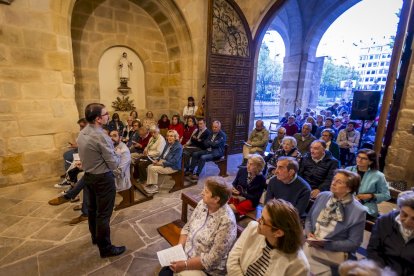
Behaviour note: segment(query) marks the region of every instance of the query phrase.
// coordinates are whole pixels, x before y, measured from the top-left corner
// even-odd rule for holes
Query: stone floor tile
[[[42,204],[43,203],[32,201],[21,201],[21,202],[11,207],[4,211],[9,215],[25,216],[29,215],[32,212],[39,208]]]
[[[136,258],[140,258],[153,259],[158,260],[158,258],[156,252],[163,250],[167,248],[172,247],[171,246],[165,239],[160,236],[160,238],[151,244],[145,247],[138,250],[133,254]]]
[[[25,218],[11,226],[1,233],[1,236],[9,237],[13,237],[24,238],[29,236],[36,232],[50,221],[46,219],[36,218],[25,217]]]
[[[24,218],[23,216],[19,216],[7,215],[0,214],[0,233],[4,231],[6,229],[10,227]]]
[[[4,197],[0,197],[0,210],[6,210],[11,207],[21,202],[21,200],[15,199],[11,199]]]
[[[15,249],[25,241],[22,239],[14,238],[10,238],[0,237],[0,260],[2,259],[12,251]]]
[[[135,222],[136,226],[141,228],[149,238],[154,238],[159,236],[158,231],[157,233],[157,228],[163,225],[178,219],[181,217],[181,214],[174,209],[171,208],[164,211],[158,212],[148,217],[141,220]]]
[[[40,254],[38,257],[40,275],[82,275],[92,271],[96,270],[109,264],[110,260],[107,258],[102,259],[99,255],[99,251],[97,246],[92,245],[91,240],[87,238],[82,238],[82,239],[70,242],[52,249]]]
[[[87,275],[94,276],[123,276],[130,266],[132,262],[133,258],[133,256],[129,255],[122,255],[123,257],[118,260],[115,261]],[[135,275],[140,275],[138,271]]]
[[[76,224],[78,225],[70,226],[73,228],[69,235],[66,237],[64,241],[67,242],[73,241],[81,238],[86,237],[89,239],[90,239],[90,234],[87,221],[83,222],[85,223]]]
[[[18,276],[22,275],[27,276],[37,276],[39,275],[38,270],[38,264],[37,259],[36,257],[33,257],[26,259],[12,264],[7,266],[0,267],[0,275],[9,275]]]
[[[52,220],[43,228],[35,234],[30,237],[33,239],[37,239],[55,241],[60,241],[64,239],[73,229],[73,226],[69,225],[69,220],[65,222],[66,221],[56,220]],[[85,224],[85,221],[81,223]]]
[[[52,206],[46,203],[43,203],[40,207],[28,215],[29,216],[31,217],[48,218],[52,219],[56,217],[61,213],[68,208],[71,208],[67,205],[69,204],[64,204],[57,206]]]
[[[111,227],[111,239],[113,244],[117,246],[123,245],[127,247],[127,249],[126,253],[131,253],[145,246],[145,244],[142,239],[128,222],[124,222],[118,224]]]
[[[158,260],[153,259],[139,258],[134,258],[130,266],[125,275],[127,276],[131,275],[132,276],[138,276],[136,275],[145,276],[151,276],[158,275],[158,273],[161,268],[160,264],[159,264]]]
[[[0,266],[3,265],[14,262],[27,257],[38,254],[38,253],[53,247],[56,244],[53,242],[51,242],[35,240],[36,241],[30,240],[32,241],[27,241],[21,244],[0,261]]]

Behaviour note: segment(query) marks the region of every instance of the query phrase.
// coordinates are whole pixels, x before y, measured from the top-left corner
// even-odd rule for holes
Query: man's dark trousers
[[[85,173],[85,187],[88,192],[89,203],[88,208],[88,218],[89,228],[93,242],[96,242],[101,252],[104,252],[112,247],[110,236],[110,218],[113,211],[116,193],[115,182],[114,176],[112,172],[107,172],[102,174],[93,174]]]

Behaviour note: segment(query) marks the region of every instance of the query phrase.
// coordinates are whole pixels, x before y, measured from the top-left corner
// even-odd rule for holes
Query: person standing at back
[[[79,154],[84,171],[85,189],[87,189],[89,194],[88,217],[89,228],[93,244],[97,244],[99,248],[101,258],[103,258],[120,255],[126,250],[125,246],[115,246],[111,244],[109,222],[113,211],[116,193],[114,171],[118,168],[120,160],[120,153],[116,153],[112,142],[108,135],[103,131],[102,126],[108,122],[109,115],[104,105],[97,103],[91,103],[85,109],[85,117],[89,124],[80,133],[77,140],[79,150]]]

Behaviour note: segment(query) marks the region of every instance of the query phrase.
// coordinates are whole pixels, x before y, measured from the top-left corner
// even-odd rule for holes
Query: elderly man
[[[325,141],[321,140],[316,140],[312,142],[311,147],[310,153],[308,153],[302,158],[299,171],[299,175],[310,184],[312,190],[311,194],[311,198],[315,198],[322,191],[329,191],[330,187],[335,171],[339,166],[338,162],[332,155],[329,151],[326,151],[326,145]]]
[[[282,125],[286,130],[286,135],[288,136],[292,136],[298,132],[298,126],[295,121],[296,120],[294,116],[289,116],[288,121]]]
[[[325,141],[326,143],[326,150],[328,150],[332,155],[335,159],[339,160],[340,156],[340,152],[338,144],[333,140],[335,133],[335,132],[333,129],[327,128],[323,130],[321,134],[321,139]]]
[[[265,152],[267,144],[268,144],[269,137],[269,133],[267,129],[266,129],[262,120],[258,120],[256,123],[256,127],[255,128],[250,134],[248,139],[245,143],[243,147],[243,161],[241,165],[238,167],[245,166],[246,166],[248,157],[251,154],[256,154],[254,153],[262,154]]]
[[[143,126],[138,129],[138,135],[134,134],[132,138],[132,145],[130,148],[132,158],[138,158],[141,156],[151,137],[150,132],[149,134],[149,130],[150,129]]]
[[[206,162],[214,160],[220,158],[224,155],[224,149],[226,142],[227,137],[225,133],[221,129],[221,121],[214,121],[212,124],[212,131],[205,141],[203,146],[207,149],[201,151],[195,152],[192,156],[189,172],[193,173],[191,177],[192,180],[197,181],[202,170]],[[197,170],[195,171],[196,166]]]
[[[307,182],[304,179],[297,175],[299,168],[298,162],[292,157],[280,157],[277,162],[277,166],[274,170],[275,177],[271,178],[267,187],[265,203],[274,198],[289,201],[298,211],[301,218],[306,218],[306,209],[309,203],[310,198],[311,188]]]
[[[120,160],[120,153],[115,153],[112,141],[102,129],[103,125],[107,124],[109,115],[104,105],[97,103],[91,103],[85,109],[85,117],[89,124],[80,133],[77,140],[79,148],[79,154],[85,174],[84,176],[85,186],[89,195],[88,215],[89,229],[93,244],[97,244],[99,248],[101,258],[116,256],[125,252],[125,246],[115,246],[111,243],[109,222],[114,208],[116,190],[115,183],[115,177],[113,171],[118,168]]]
[[[305,155],[309,151],[311,143],[316,139],[311,133],[312,129],[312,125],[309,123],[304,123],[302,127],[302,132],[300,133],[295,134],[294,137],[296,139],[297,143],[297,147],[299,151],[302,155]]]

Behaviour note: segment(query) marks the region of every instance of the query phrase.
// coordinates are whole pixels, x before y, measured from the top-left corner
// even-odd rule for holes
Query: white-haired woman
[[[146,187],[144,188],[147,193],[153,194],[158,192],[158,174],[171,174],[181,169],[182,147],[179,140],[179,136],[176,130],[169,130],[166,136],[167,142],[162,153],[158,159],[154,160],[152,164],[148,166],[147,171],[148,174]]]
[[[266,180],[262,173],[265,163],[264,159],[259,154],[252,154],[248,158],[247,166],[240,168],[234,181],[233,182],[233,187],[232,196],[229,201],[229,205],[236,214],[243,215],[255,209],[259,203],[262,194],[265,188],[266,184]]]
[[[298,163],[300,164],[300,163],[302,156],[298,149],[297,148],[297,142],[295,138],[291,136],[285,136],[282,140],[281,145],[281,149],[277,150],[274,155],[269,161],[268,164],[271,168],[270,170],[267,178],[269,178],[274,175],[273,174],[273,170],[272,168],[275,168],[277,163],[278,158],[282,156],[286,156],[295,158]]]

